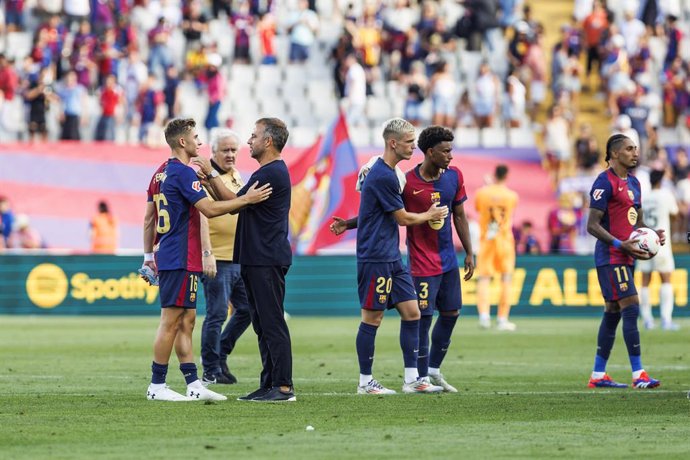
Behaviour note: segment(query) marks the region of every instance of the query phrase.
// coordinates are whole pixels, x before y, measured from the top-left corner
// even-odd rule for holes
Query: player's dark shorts
[[[408,268],[403,265],[401,260],[389,263],[376,263],[360,262],[357,266],[358,290],[361,308],[369,310],[383,310],[392,308],[397,304],[405,301],[416,300],[417,296],[414,288],[413,281]]]
[[[414,283],[417,293],[420,311],[422,316],[433,316],[434,310],[443,311],[454,311],[459,310],[462,306],[462,299],[460,281],[460,271],[456,268],[440,275],[425,277],[414,277]]]
[[[200,272],[192,272],[184,270],[163,270],[158,272],[159,278],[159,291],[161,307],[181,307],[187,309],[196,309],[197,291],[201,274]]]
[[[597,272],[599,284],[603,296],[606,301],[613,302],[628,297],[638,295],[634,282],[633,273],[633,265],[616,264],[597,267]]]

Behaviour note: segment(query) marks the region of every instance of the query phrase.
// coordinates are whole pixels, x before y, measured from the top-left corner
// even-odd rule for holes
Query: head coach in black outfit
[[[291,248],[288,239],[288,219],[291,197],[291,187],[288,169],[281,157],[281,152],[287,141],[289,133],[284,122],[276,118],[263,118],[256,121],[255,127],[249,140],[250,153],[260,166],[236,196],[243,196],[252,183],[271,184],[272,193],[268,200],[245,208],[239,214],[233,260],[241,265],[241,275],[246,287],[249,301],[252,324],[257,335],[263,368],[261,373],[259,389],[238,399],[267,402],[296,401],[292,381],[292,359],[290,334],[284,318],[285,277],[292,262]],[[213,169],[203,161],[198,161],[203,173],[207,175],[210,184],[221,197],[232,193],[218,180],[214,180]]]

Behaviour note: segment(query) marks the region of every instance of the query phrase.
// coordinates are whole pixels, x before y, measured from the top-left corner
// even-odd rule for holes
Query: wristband
[[[611,244],[614,247],[618,249],[620,249],[622,245],[622,243],[619,239],[615,239],[615,237]]]
[[[144,253],[144,262],[150,262],[154,261],[154,253],[152,252],[150,253]]]

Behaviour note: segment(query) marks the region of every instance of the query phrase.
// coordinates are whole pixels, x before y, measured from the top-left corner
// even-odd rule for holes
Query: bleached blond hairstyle
[[[414,133],[415,129],[413,125],[409,122],[401,118],[394,118],[389,120],[384,123],[383,132],[383,137],[384,141],[388,140],[392,137],[398,139],[404,134],[410,133]]]

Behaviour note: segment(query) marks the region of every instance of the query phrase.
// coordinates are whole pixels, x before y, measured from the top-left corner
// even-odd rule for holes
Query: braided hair
[[[606,144],[606,149],[605,160],[608,164],[611,158],[611,152],[618,149],[624,140],[629,139],[628,137],[622,134],[615,134],[609,138]]]

